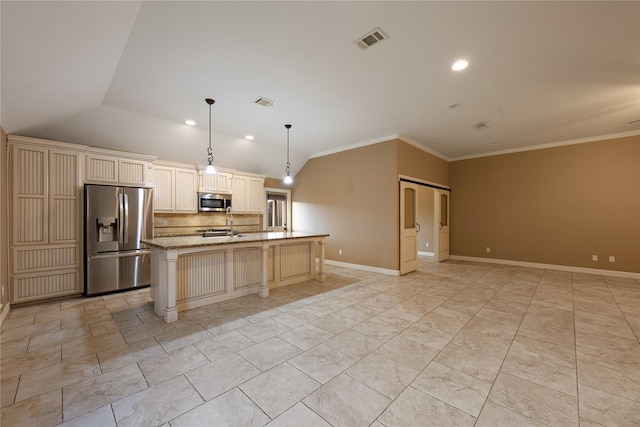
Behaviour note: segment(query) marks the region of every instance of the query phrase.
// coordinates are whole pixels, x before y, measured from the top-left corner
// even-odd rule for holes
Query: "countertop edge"
[[[330,234],[322,233],[312,233],[306,234],[302,233],[289,235],[280,235],[283,233],[275,233],[271,236],[264,236],[271,233],[254,233],[262,236],[252,236],[251,233],[246,237],[236,238],[238,237],[222,239],[219,237],[201,237],[200,235],[192,236],[163,237],[151,239],[143,239],[141,242],[151,247],[165,250],[217,246],[267,242],[272,241],[293,240],[328,237]],[[189,242],[190,239],[197,239],[199,242]]]

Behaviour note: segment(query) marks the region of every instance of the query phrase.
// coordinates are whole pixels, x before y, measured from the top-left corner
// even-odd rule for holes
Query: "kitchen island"
[[[151,250],[152,275],[151,296],[154,301],[154,311],[168,323],[177,321],[179,311],[198,307],[229,299],[256,293],[261,297],[268,297],[270,287],[277,287],[315,279],[321,282],[325,281],[324,263],[326,234],[319,234],[292,232],[263,232],[232,236],[218,236],[214,237],[190,236],[166,237],[142,240]],[[320,261],[316,269],[316,257]]]

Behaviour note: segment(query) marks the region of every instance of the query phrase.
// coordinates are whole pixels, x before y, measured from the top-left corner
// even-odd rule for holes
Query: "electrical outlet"
[[[426,241],[426,247],[428,248],[430,246],[428,241],[427,243]]]
[[[338,252],[339,255],[342,255],[342,249],[339,249]]]
[[[610,263],[614,263],[615,261],[615,256],[609,256],[609,261]]]
[[[5,286],[2,286],[1,295],[4,296],[5,294]]]
[[[598,261],[598,255],[592,255],[592,261]]]
[[[491,252],[491,248],[490,247],[486,247],[486,252],[489,253]]]

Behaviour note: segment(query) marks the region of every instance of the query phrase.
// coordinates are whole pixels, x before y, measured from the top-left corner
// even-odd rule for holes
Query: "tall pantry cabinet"
[[[81,293],[82,289],[81,267],[82,263],[82,231],[80,225],[82,221],[82,154],[87,147],[74,144],[56,143],[25,137],[9,135],[10,191],[10,286],[10,303],[19,303]]]

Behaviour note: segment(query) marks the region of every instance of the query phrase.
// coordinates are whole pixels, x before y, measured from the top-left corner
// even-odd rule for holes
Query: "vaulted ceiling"
[[[212,111],[212,142],[216,165],[282,177],[286,158],[286,123],[292,123],[290,138],[292,170],[295,174],[309,157],[367,143],[399,137],[449,159],[607,135],[640,133],[640,2],[582,1],[559,2],[357,1],[346,2],[98,1],[1,1],[1,124],[5,132],[155,155],[164,160],[205,164],[209,134],[207,97],[216,99]],[[389,38],[361,51],[353,42],[378,26]],[[451,64],[462,57],[470,63],[466,71],[452,71]],[[260,96],[277,102],[273,107],[262,107],[253,102]],[[184,125],[186,119],[196,120],[196,127]],[[478,122],[486,122],[483,130],[473,128]]]

